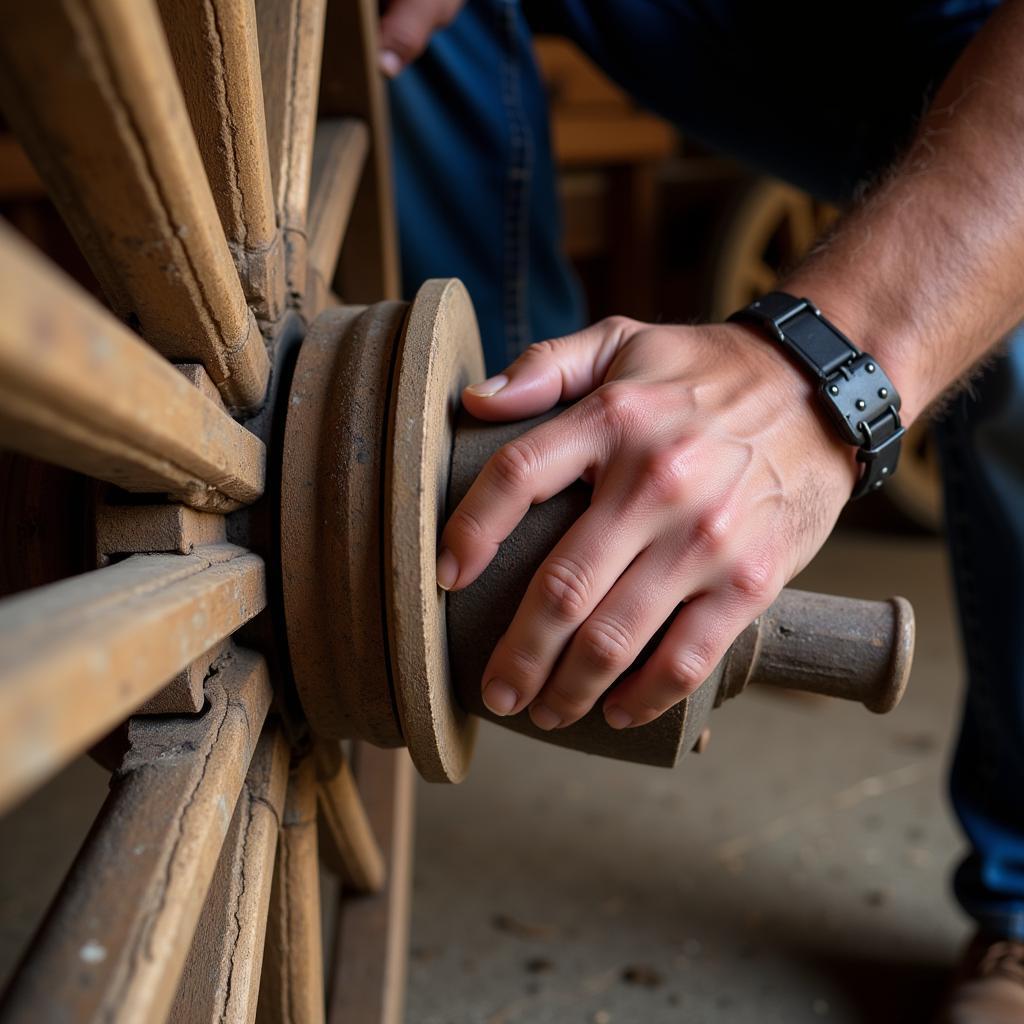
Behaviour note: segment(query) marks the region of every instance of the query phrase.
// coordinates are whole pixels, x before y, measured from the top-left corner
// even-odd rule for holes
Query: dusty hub
[[[281,546],[287,636],[294,677],[308,719],[316,732],[336,738],[359,737],[381,746],[407,745],[420,773],[434,781],[459,781],[469,768],[476,715],[491,717],[480,701],[480,672],[539,563],[588,502],[582,484],[531,510],[479,581],[464,592],[446,596],[436,587],[434,564],[438,533],[445,519],[491,453],[525,426],[482,424],[459,412],[458,396],[465,385],[483,377],[483,361],[473,307],[461,282],[428,281],[411,304],[391,302],[329,310],[316,319],[302,344],[289,394],[282,479]],[[646,727],[616,732],[606,725],[599,708],[570,728],[547,733],[535,729],[525,713],[497,722],[572,749],[669,767],[695,745],[711,709],[755,682],[793,687],[861,702],[873,711],[886,712],[899,702],[909,674],[914,638],[913,614],[906,601],[869,602],[789,590],[735,642],[708,682],[693,696]]]

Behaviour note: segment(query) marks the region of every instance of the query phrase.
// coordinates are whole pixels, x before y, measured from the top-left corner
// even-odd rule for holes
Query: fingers
[[[567,533],[536,572],[509,627],[491,655],[482,678],[484,702],[497,714],[514,714],[530,703],[544,685],[568,641],[627,567],[646,539],[638,535],[636,528],[623,530],[619,518],[602,507],[592,506]],[[541,728],[555,728],[569,713],[560,709],[558,713],[539,705],[530,712]]]
[[[582,718],[640,654],[644,647],[676,610],[685,584],[678,575],[665,570],[672,562],[663,545],[655,544],[641,553],[576,632],[556,668],[530,707],[531,719],[542,728],[564,727]]]
[[[463,0],[390,0],[380,22],[378,43],[379,47],[378,63],[381,71],[390,78],[394,78],[424,51],[434,30],[448,24],[461,8]]]
[[[706,680],[741,631],[771,604],[780,589],[766,582],[752,582],[742,573],[737,576],[739,587],[731,583],[697,597],[685,605],[676,616],[662,641],[643,667],[616,687],[605,701],[604,714],[607,722],[616,729],[647,724],[692,693]]]
[[[590,392],[601,384],[614,357],[635,330],[636,322],[620,317],[614,317],[599,322],[575,334],[533,345],[503,372],[481,383],[465,388],[462,402],[472,414],[480,419],[505,421],[538,415],[561,401],[572,401]]]
[[[595,429],[587,429],[594,413],[579,404],[505,445],[491,457],[449,519],[442,534],[437,566],[438,584],[448,590],[463,588],[473,582],[492,560],[499,546],[515,528],[532,504],[542,502],[576,481],[603,453],[606,442]]]

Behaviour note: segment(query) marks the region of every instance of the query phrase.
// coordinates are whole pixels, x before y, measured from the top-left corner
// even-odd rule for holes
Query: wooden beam
[[[369,134],[364,123],[352,119],[334,119],[320,122],[317,126],[313,157],[311,195],[309,206],[309,278],[304,306],[308,319],[312,320],[326,305],[369,148]]]
[[[255,1018],[279,826],[283,813],[289,763],[289,748],[280,727],[268,723],[259,742],[235,808],[235,812],[199,922],[169,1020],[185,1024],[250,1024]]]
[[[259,557],[227,544],[200,548],[190,555],[135,555],[117,564],[0,601],[0,811],[51,775],[159,691],[172,676],[263,609],[266,602],[264,564]]]
[[[257,1016],[257,1024],[323,1024],[325,1009],[318,858],[316,777],[313,758],[306,756],[292,764],[275,868]]]
[[[203,716],[133,720],[129,725],[130,749],[113,781],[110,796],[3,1001],[0,1018],[13,1021],[139,1022],[164,1020],[171,1005],[199,915],[272,694],[263,659],[251,652],[236,651],[233,662],[208,684],[209,705]]]
[[[368,124],[372,141],[368,171],[360,182],[334,285],[347,303],[365,303],[400,298],[398,248],[389,139],[389,120],[385,87],[376,64],[379,11],[377,0],[352,0],[348,3],[330,3],[325,30],[323,74],[321,80],[320,117],[355,117]]]
[[[353,756],[359,790],[371,825],[380,841],[387,869],[387,884],[379,894],[360,896],[346,894],[340,907],[333,973],[330,986],[328,1024],[400,1024],[403,1020],[412,883],[412,853],[415,780],[411,761],[406,750],[386,750],[359,743]]]
[[[260,331],[246,302],[220,223],[154,0],[0,0],[4,31],[0,36],[0,96],[5,114],[90,263],[117,315],[136,325],[149,342],[170,358],[202,362],[230,407],[257,407],[264,398],[270,366]]]
[[[284,233],[288,298],[293,305],[300,304],[306,292],[307,243],[307,219],[322,51],[326,0],[255,0],[271,169],[278,222]]]
[[[210,401],[182,375],[7,228],[0,226],[0,304],[5,312],[0,324],[0,444],[135,491],[168,493],[197,508],[227,510],[255,500],[264,490],[266,453],[263,443]]]
[[[274,322],[282,312],[284,296],[284,255],[276,222],[263,99],[255,8],[252,0],[157,0],[195,134],[224,231],[249,302],[260,318]]]
[[[321,822],[325,829],[326,848],[329,852],[329,863],[332,869],[342,877],[348,888],[356,892],[379,892],[385,884],[386,872],[382,853],[375,837],[349,764],[340,749],[339,756],[329,773],[319,772],[318,801]]]

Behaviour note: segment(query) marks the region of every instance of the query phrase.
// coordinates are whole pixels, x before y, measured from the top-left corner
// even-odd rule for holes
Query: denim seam
[[[506,357],[509,362],[516,358],[525,346],[528,333],[527,314],[527,283],[529,234],[528,201],[533,160],[533,149],[521,89],[517,29],[518,0],[500,0],[496,9],[503,46],[501,95],[509,134],[504,189],[503,311]]]

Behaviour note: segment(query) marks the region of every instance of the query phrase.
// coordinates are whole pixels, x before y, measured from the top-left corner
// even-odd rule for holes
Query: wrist
[[[889,315],[886,308],[863,298],[849,282],[840,287],[830,277],[813,273],[798,272],[779,285],[779,289],[795,295],[806,296],[821,310],[822,314],[861,349],[874,357],[892,382],[901,398],[900,418],[905,427],[909,427],[934,397],[925,393],[921,385],[921,375],[911,356],[919,347],[912,328],[902,315]]]

